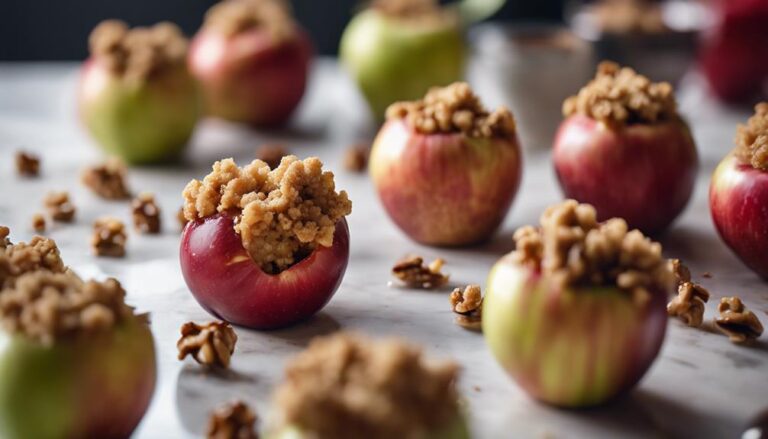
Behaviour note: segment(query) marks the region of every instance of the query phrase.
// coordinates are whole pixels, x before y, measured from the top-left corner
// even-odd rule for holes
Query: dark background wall
[[[83,59],[87,54],[87,37],[90,31],[99,21],[109,18],[120,18],[132,25],[146,25],[165,20],[173,21],[182,27],[188,35],[192,35],[199,27],[205,12],[216,0],[0,0],[0,60],[52,60]],[[335,53],[342,30],[359,4],[358,0],[292,0],[297,19],[310,31],[319,52],[326,54]],[[497,20],[523,20],[556,21],[561,19],[563,0],[508,0],[507,5],[493,18]]]

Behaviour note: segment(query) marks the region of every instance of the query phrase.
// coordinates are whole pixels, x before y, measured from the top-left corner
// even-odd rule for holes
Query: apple
[[[520,183],[522,168],[521,152],[517,138],[472,138],[460,133],[421,134],[404,120],[396,118],[386,121],[375,139],[370,156],[370,173],[384,207],[395,223],[412,239],[428,245],[465,245],[488,239],[502,222],[515,196]]]
[[[269,329],[283,327],[306,319],[318,312],[330,299],[340,284],[347,266],[349,257],[349,232],[346,220],[337,221],[332,247],[318,247],[308,256],[280,273],[274,274],[265,273],[252,259],[242,244],[241,238],[234,229],[234,217],[227,213],[222,213],[187,223],[183,232],[180,250],[181,269],[187,285],[201,306],[218,318],[237,325],[258,329]]]
[[[624,218],[632,228],[637,228],[647,234],[655,234],[664,231],[684,209],[692,195],[698,166],[697,150],[687,124],[682,119],[651,124],[636,123],[618,127],[612,127],[584,115],[577,114],[566,118],[560,126],[554,143],[553,160],[557,176],[565,196],[595,206],[600,222],[615,217]]]
[[[641,379],[659,353],[665,334],[667,322],[665,291],[651,291],[649,300],[640,305],[634,302],[632,295],[615,287],[600,287],[560,288],[547,276],[528,266],[521,266],[509,254],[495,264],[489,275],[483,307],[482,329],[488,346],[500,364],[529,395],[549,404],[565,407],[587,407],[601,404],[628,390]]]
[[[129,437],[145,413],[153,395],[156,379],[156,368],[154,342],[149,327],[145,322],[136,319],[125,321],[113,329],[87,337],[59,340],[49,346],[19,335],[0,332],[0,437],[7,439],[125,438]]]
[[[463,416],[455,419],[453,423],[440,430],[424,436],[420,439],[468,439],[471,437],[467,423]],[[317,437],[315,434],[302,430],[300,427],[291,425],[279,428],[278,430],[266,435],[264,439],[311,439]]]
[[[713,221],[722,239],[747,266],[764,278],[768,280],[768,198],[768,172],[760,170],[743,161],[732,152],[724,158],[715,170],[711,182],[709,196],[710,209]]]

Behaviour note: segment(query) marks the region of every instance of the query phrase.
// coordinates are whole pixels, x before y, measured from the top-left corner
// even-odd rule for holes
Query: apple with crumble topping
[[[656,83],[628,68],[621,68],[614,63],[604,62],[599,66],[596,78],[574,96],[565,101],[563,111],[566,118],[560,127],[555,140],[553,155],[554,167],[565,196],[595,206],[600,220],[616,217],[624,218],[630,226],[651,234],[659,233],[666,229],[684,209],[692,195],[698,164],[698,154],[688,126],[678,114],[672,88],[669,83]]]
[[[466,83],[456,83],[444,88],[434,88],[421,101],[394,103],[387,111],[388,119],[375,138],[369,161],[369,170],[383,205],[394,222],[412,239],[428,245],[465,245],[488,239],[501,224],[516,194],[521,179],[522,159],[513,116],[507,108],[501,107],[493,112],[488,112]]]
[[[268,127],[282,124],[287,121],[299,104],[305,91],[313,49],[307,34],[294,20],[289,10],[287,2],[276,0],[230,0],[213,6],[207,14],[203,27],[192,41],[188,61],[192,73],[199,81],[205,98],[207,110],[210,115],[233,121]]]
[[[287,326],[312,316],[328,302],[340,284],[349,259],[349,231],[345,218],[351,211],[351,203],[345,191],[336,192],[333,173],[322,170],[322,163],[316,158],[301,160],[287,155],[273,171],[264,161],[256,160],[240,169],[231,158],[214,163],[212,172],[201,181],[194,180],[184,189],[186,226],[181,240],[180,259],[182,272],[189,288],[200,304],[214,316],[234,324],[259,329],[267,329]]]
[[[764,278],[768,280],[768,200],[768,103],[764,102],[755,107],[756,114],[751,117],[746,125],[739,126],[737,133],[736,148],[724,158],[715,171],[711,183],[709,197],[711,214],[715,225],[720,235],[725,242],[747,266]]]

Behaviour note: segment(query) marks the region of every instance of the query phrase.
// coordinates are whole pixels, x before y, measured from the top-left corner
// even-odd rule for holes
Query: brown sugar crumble
[[[432,88],[425,96],[423,100],[393,103],[387,110],[387,119],[403,119],[414,129],[423,134],[452,133],[461,133],[472,138],[510,138],[515,136],[516,132],[515,120],[509,109],[503,106],[491,113],[486,110],[467,83],[459,82],[447,86]]]
[[[91,246],[96,256],[113,257],[121,257],[125,256],[125,249],[127,238],[124,224],[118,219],[111,217],[103,217],[96,220],[93,225],[93,233],[91,239]]]
[[[227,36],[231,37],[245,31],[256,29],[263,29],[277,42],[282,42],[291,38],[295,33],[296,25],[291,13],[290,6],[287,1],[275,0],[232,0],[221,2],[210,8],[205,17],[204,27],[215,29]]]
[[[551,206],[541,215],[539,229],[528,226],[518,229],[514,235],[517,249],[511,255],[518,263],[529,266],[551,277],[555,283],[565,286],[585,286],[594,285],[615,286],[631,294],[636,303],[642,304],[653,293],[662,292],[666,295],[671,290],[673,279],[666,260],[662,256],[661,244],[650,240],[637,230],[629,231],[625,219],[614,218],[602,223],[597,222],[596,210],[591,205],[579,203],[573,200],[567,200],[559,204]]]
[[[367,167],[370,150],[369,146],[366,144],[354,144],[345,151],[343,163],[344,167],[347,171],[359,173],[365,171]]]
[[[428,265],[425,265],[422,257],[412,255],[402,259],[395,264],[392,269],[392,274],[407,286],[413,288],[432,289],[439,288],[447,284],[450,277],[441,271],[445,261],[441,258],[437,258]]]
[[[237,336],[231,325],[225,322],[211,322],[204,325],[199,325],[193,322],[187,322],[181,328],[181,338],[177,341],[178,359],[182,360],[188,355],[192,356],[198,363],[207,366],[213,366],[225,368],[229,366],[235,347]]]
[[[482,321],[482,309],[483,299],[481,289],[479,285],[467,285],[464,289],[458,288],[454,289],[450,296],[450,301],[452,309],[458,315],[456,319],[457,324],[467,329],[476,330],[480,330]]]
[[[208,425],[206,435],[206,439],[259,439],[255,429],[257,418],[255,413],[248,405],[241,401],[234,401],[218,408],[211,414]]]
[[[736,144],[736,153],[744,162],[748,163],[756,169],[768,171],[768,102],[763,102],[756,105],[754,115],[750,117],[746,125],[740,124],[737,129]]]
[[[741,300],[737,297],[723,297],[718,306],[718,311],[720,315],[716,317],[714,321],[716,328],[728,336],[731,342],[736,343],[745,343],[750,342],[758,338],[763,333],[763,327],[756,315],[745,307]]]
[[[81,182],[95,194],[103,198],[111,200],[120,200],[130,198],[131,194],[127,186],[126,179],[127,172],[124,163],[116,159],[112,159],[104,163],[88,167],[83,170],[81,174]]]
[[[6,238],[2,239],[3,228],[0,226],[0,243],[5,242],[5,246],[0,246],[0,289],[13,285],[18,277],[26,273],[41,271],[47,271],[57,273],[61,273],[67,270],[61,258],[59,250],[55,242],[51,239],[38,236],[33,237],[28,243],[22,242],[13,244]]]
[[[117,20],[105,20],[95,27],[91,33],[89,39],[90,52],[93,58],[106,67],[109,71],[117,76],[132,80],[143,81],[155,75],[171,69],[182,68],[185,64],[188,44],[180,29],[175,24],[168,22],[162,22],[150,27],[137,27],[130,30],[124,22]]]
[[[231,158],[213,164],[213,171],[201,181],[193,180],[186,187],[183,193],[185,200],[185,218],[190,221],[223,212],[236,213],[235,230],[241,237],[243,245],[253,260],[267,273],[277,273],[291,266],[311,253],[317,246],[332,247],[337,223],[350,213],[352,205],[345,191],[336,192],[333,173],[322,169],[322,162],[315,157],[300,160],[294,156],[283,157],[279,166],[272,170],[262,161],[256,160],[240,169]]]
[[[132,202],[132,216],[135,229],[141,233],[152,234],[158,234],[161,230],[161,220],[159,207],[157,205],[153,194],[144,192],[138,195]]]
[[[460,371],[456,364],[449,362],[439,363],[427,360],[419,349],[395,340],[375,341],[350,333],[338,333],[334,335],[313,339],[307,350],[295,357],[287,366],[284,383],[277,388],[274,399],[282,424],[294,426],[317,438],[351,439],[356,438],[381,439],[430,437],[460,419],[459,395],[455,385]]]
[[[43,234],[46,230],[46,221],[44,215],[38,213],[33,215],[31,221],[32,229],[37,233]]]
[[[596,77],[580,90],[577,95],[567,98],[563,105],[563,113],[565,117],[580,114],[610,125],[618,126],[641,123],[650,124],[678,120],[677,105],[672,86],[666,82],[653,83],[646,77],[627,67],[622,68],[617,63],[604,61],[598,67]]]
[[[283,157],[290,155],[286,147],[281,144],[263,144],[258,148],[256,158],[264,162],[272,169],[277,168],[280,164]]]
[[[19,175],[27,177],[35,177],[39,176],[40,168],[40,159],[38,155],[23,151],[18,151],[15,156],[15,160],[17,172]]]
[[[678,294],[667,304],[667,312],[669,316],[678,317],[687,325],[691,327],[698,327],[702,326],[705,309],[705,303],[708,302],[710,295],[706,289],[695,283],[689,281],[685,281],[678,286]]]
[[[73,221],[76,211],[75,207],[71,201],[68,193],[61,191],[52,191],[47,194],[44,200],[44,205],[50,216],[55,221],[68,223]]]

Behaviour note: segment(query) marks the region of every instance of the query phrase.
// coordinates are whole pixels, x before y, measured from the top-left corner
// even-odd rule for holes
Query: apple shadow
[[[334,333],[340,330],[342,326],[336,319],[326,312],[322,311],[308,319],[295,325],[285,328],[266,331],[271,337],[277,338],[290,345],[302,348],[307,347],[310,341],[315,337],[327,335]]]

